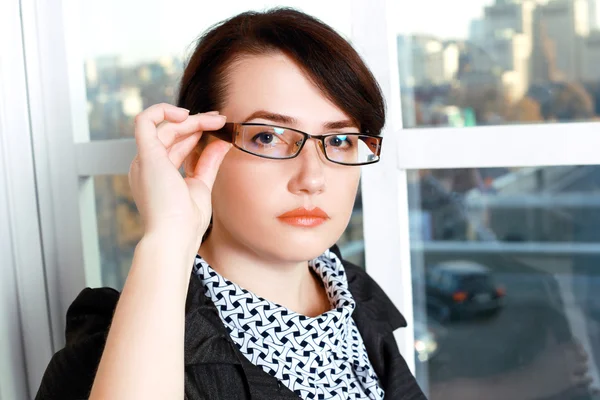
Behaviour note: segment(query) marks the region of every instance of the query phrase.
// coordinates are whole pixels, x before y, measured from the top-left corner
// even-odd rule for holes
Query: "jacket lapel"
[[[285,400],[299,399],[297,395],[286,387],[279,384],[276,378],[269,375],[246,359],[235,346],[223,324],[214,305],[206,295],[201,283],[197,276],[192,273],[186,299],[185,332],[184,346],[185,350],[184,360],[186,368],[196,365],[213,363],[239,365],[243,371],[242,377],[245,381],[247,392],[245,397],[240,394],[239,398]]]
[[[364,270],[346,261],[342,261],[347,274],[349,288],[356,302],[357,306],[352,316],[362,336],[369,358],[386,394],[385,400],[425,399],[416,382],[399,352],[392,333],[398,328],[407,326],[407,322],[380,287],[368,276]],[[185,366],[209,363],[221,363],[238,365],[242,367],[252,399],[264,398],[265,389],[273,398],[298,398],[295,394],[286,387],[279,385],[277,380],[264,372],[261,368],[250,363],[239,351],[231,340],[218,314],[216,307],[205,294],[200,280],[192,272],[186,300],[185,333]],[[335,245],[331,250],[342,259]]]
[[[231,341],[228,334],[219,316],[216,308],[209,298],[205,296],[204,289],[198,277],[192,274],[190,280],[186,301],[184,346],[185,350],[185,366],[207,363],[241,364]]]
[[[407,327],[407,322],[385,293],[369,275],[361,268],[342,259],[338,249],[335,245],[331,250],[341,259],[347,274],[348,284],[357,306],[352,316],[363,339],[371,363],[379,379],[385,394],[385,400],[427,400],[398,349],[393,333],[396,329]]]

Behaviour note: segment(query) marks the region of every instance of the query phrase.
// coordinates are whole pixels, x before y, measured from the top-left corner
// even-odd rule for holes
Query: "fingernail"
[[[182,107],[178,107],[182,110],[183,110],[189,114],[190,110]]]
[[[214,115],[218,115],[219,113],[219,111],[208,111],[210,112],[206,112],[205,114]]]

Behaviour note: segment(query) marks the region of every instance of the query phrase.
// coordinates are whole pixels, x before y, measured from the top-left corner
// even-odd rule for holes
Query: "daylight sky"
[[[120,54],[122,62],[129,63],[154,59],[162,55],[183,55],[187,48],[200,33],[216,22],[248,9],[260,9],[280,5],[295,7],[314,15],[332,26],[347,37],[350,33],[352,15],[348,0],[294,0],[290,1],[224,0],[72,0],[66,2],[66,15],[73,32],[82,32],[76,41],[85,58],[93,58],[98,56]],[[444,38],[465,38],[468,34],[470,21],[481,17],[485,5],[492,4],[494,0],[390,0],[395,8],[392,29],[399,33],[428,33]]]

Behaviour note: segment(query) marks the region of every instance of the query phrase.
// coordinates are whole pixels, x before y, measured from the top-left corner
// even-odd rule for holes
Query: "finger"
[[[226,121],[226,117],[218,114],[197,114],[188,117],[186,120],[178,123],[168,123],[158,128],[158,137],[165,147],[168,148],[192,134],[199,131],[212,130],[220,129]]]
[[[128,182],[130,190],[135,201],[137,202],[137,183],[139,182],[140,168],[140,161],[139,154],[136,154],[130,165],[128,176]]]
[[[168,148],[198,131],[211,130],[216,130],[221,128],[226,121],[226,117],[218,114],[218,112],[210,112],[207,113],[191,115],[188,119],[179,123],[168,123],[158,128],[158,133],[159,139],[163,142],[164,146]]]
[[[137,173],[137,169],[139,164],[139,154],[136,154],[131,163],[130,166],[128,174],[128,178],[129,188],[133,188],[132,184],[133,182],[133,176]]]
[[[169,125],[170,123],[165,121],[158,125],[157,124],[157,128],[159,137],[160,140],[160,132],[163,127]],[[211,115],[219,115],[219,111],[210,111],[208,112],[202,114]],[[182,139],[176,137],[174,143]],[[198,115],[200,114],[196,114],[194,115]],[[170,146],[166,146],[167,148]]]
[[[135,121],[135,136],[136,142],[141,158],[148,152],[152,152],[159,146],[164,147],[158,137],[157,130],[157,125],[164,121],[179,122],[186,120],[189,115],[189,111],[166,103],[161,103],[149,107],[136,116]]]
[[[220,140],[216,140],[205,148],[199,158],[198,162],[195,167],[193,176],[189,178],[201,181],[211,190],[219,168],[225,156],[232,146],[231,144]]]
[[[202,132],[196,132],[191,135],[180,141],[174,144],[168,151],[169,158],[175,167],[179,169],[184,161],[193,150],[198,146],[198,142],[202,136]]]

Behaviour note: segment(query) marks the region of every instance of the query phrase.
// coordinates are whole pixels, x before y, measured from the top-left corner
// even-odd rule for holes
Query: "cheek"
[[[281,224],[275,219],[279,214],[303,204],[297,193],[290,193],[288,184],[294,177],[294,171],[283,167],[291,163],[268,162],[234,149],[227,155],[220,168],[213,189],[213,214],[223,229],[239,242],[252,249],[258,254],[267,254],[271,257],[293,260],[307,260],[316,257],[336,242],[343,233],[350,219],[360,178],[360,168],[345,168],[327,167],[324,172],[326,185],[325,190],[314,198],[315,203],[326,211],[332,218],[330,222],[313,231],[295,230]]]
[[[348,170],[342,169],[333,174],[329,177],[326,197],[328,201],[328,205],[331,209],[340,214],[341,219],[346,221],[350,218],[353,208],[360,178],[360,171],[358,168],[344,167]]]
[[[258,220],[265,217],[273,208],[270,202],[274,202],[276,194],[281,192],[282,179],[277,176],[278,169],[258,158],[233,149],[225,158],[218,173],[213,190],[213,205],[215,211],[227,218],[232,217],[243,221]]]

